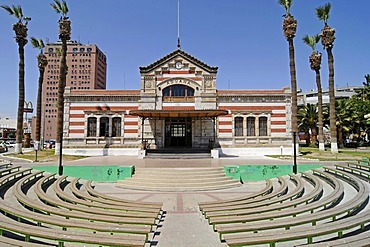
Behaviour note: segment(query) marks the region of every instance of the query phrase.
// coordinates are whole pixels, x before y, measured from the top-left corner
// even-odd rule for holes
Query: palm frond
[[[39,44],[38,40],[34,37],[30,37],[31,44],[33,48],[39,48]]]
[[[0,7],[7,11],[8,13],[18,19],[19,22],[21,22],[25,21],[26,24],[28,24],[26,23],[32,19],[29,17],[24,16],[23,13],[22,7],[19,5],[17,6],[13,5],[10,7],[11,6],[2,5]]]
[[[14,15],[14,13],[13,9],[9,6],[5,5],[3,5],[0,7],[7,11],[10,15]]]
[[[38,41],[41,49],[44,49],[45,47],[45,45],[42,39],[39,39]]]
[[[312,48],[313,51],[315,48],[315,41],[313,36],[307,35],[303,37],[302,40],[305,44]]]
[[[36,48],[41,50],[42,51],[45,46],[43,40],[41,39],[37,39],[34,37],[29,38],[31,39],[31,44],[33,48]]]
[[[302,38],[302,41],[307,45],[312,48],[313,52],[315,49],[316,45],[320,40],[320,35],[318,34],[314,36],[307,35]]]
[[[67,14],[69,10],[67,4],[65,0],[62,0],[62,2],[59,0],[54,0],[54,3],[50,3],[50,5],[57,13],[61,13],[64,18],[68,17],[67,16]]]
[[[62,0],[62,12],[64,16],[65,18],[69,10],[67,4],[65,0]]]
[[[61,13],[61,4],[59,0],[54,0],[54,3],[50,3],[50,5],[57,13]]]
[[[327,25],[327,21],[328,21],[330,15],[331,5],[332,4],[328,3],[323,6],[319,6],[321,7],[316,8],[316,14],[319,20],[320,20],[324,21],[325,25]]]
[[[294,0],[278,0],[278,3],[285,8],[286,12],[286,14],[290,15],[288,14],[290,14],[290,9],[292,5],[293,1]]]

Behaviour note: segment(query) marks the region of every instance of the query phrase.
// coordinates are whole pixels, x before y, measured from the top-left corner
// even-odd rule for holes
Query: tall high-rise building
[[[107,69],[106,55],[95,45],[85,45],[75,41],[69,41],[67,44],[67,67],[66,86],[68,86],[72,89],[82,90],[101,89],[106,89],[106,67]],[[61,53],[61,42],[57,42],[55,43],[48,43],[45,48],[45,54],[48,60],[48,64],[45,70],[43,85],[42,102],[42,117],[41,136],[46,140],[56,138],[57,108],[58,89]]]

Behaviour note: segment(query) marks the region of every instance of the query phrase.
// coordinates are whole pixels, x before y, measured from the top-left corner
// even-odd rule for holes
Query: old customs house
[[[223,154],[237,155],[251,153],[280,153],[282,148],[291,148],[290,101],[290,92],[289,88],[273,90],[218,90],[216,86],[216,80],[218,68],[210,66],[180,49],[177,49],[146,67],[140,67],[141,83],[140,90],[72,90],[67,87],[65,93],[64,124],[64,153],[87,155],[134,155],[145,156],[145,151],[153,149],[171,149],[180,148],[213,150],[212,155],[215,159]]]

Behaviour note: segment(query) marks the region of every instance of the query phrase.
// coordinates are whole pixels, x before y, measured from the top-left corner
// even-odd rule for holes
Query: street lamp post
[[[60,144],[59,159],[59,176],[62,176],[63,174],[62,158],[62,150],[63,136],[63,132],[61,132],[60,135]]]
[[[297,159],[296,144],[296,134],[298,133],[294,132],[293,133],[293,173],[296,174],[297,174]]]

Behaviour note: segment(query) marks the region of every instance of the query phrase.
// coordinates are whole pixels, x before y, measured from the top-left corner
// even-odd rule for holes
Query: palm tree
[[[331,143],[331,153],[338,153],[337,134],[336,126],[335,121],[336,123],[335,106],[334,71],[334,59],[332,51],[334,45],[335,35],[335,29],[328,26],[327,22],[329,18],[331,8],[331,4],[328,3],[323,6],[316,8],[316,14],[319,20],[323,21],[325,25],[320,35],[322,44],[324,48],[327,52],[328,57],[329,77],[329,83],[330,117],[330,121]]]
[[[349,134],[347,133],[351,132],[355,132],[355,128],[356,124],[358,126],[361,122],[360,117],[354,103],[356,103],[350,99],[340,99],[336,101],[336,125],[338,129],[338,139],[340,147],[343,147],[344,140],[343,137],[343,133]]]
[[[18,45],[19,61],[19,92],[18,103],[17,120],[16,139],[15,154],[22,154],[23,118],[25,98],[25,86],[24,53],[24,48],[28,41],[27,38],[28,27],[27,29],[28,22],[32,19],[23,15],[22,6],[16,6],[12,5],[11,7],[6,5],[0,6],[5,10],[11,15],[18,19],[18,22],[13,25],[13,29],[16,35],[15,39]]]
[[[35,141],[36,147],[37,147],[39,151],[41,146],[40,143],[40,139],[41,119],[41,112],[42,104],[41,106],[42,98],[42,86],[44,78],[44,74],[45,68],[48,62],[47,57],[43,54],[43,50],[45,47],[44,43],[42,39],[37,39],[33,37],[31,37],[31,41],[32,47],[40,50],[40,52],[38,56],[37,56],[39,72],[38,88],[37,99],[36,121]]]
[[[59,37],[62,42],[61,57],[61,62],[59,78],[58,92],[57,109],[58,107],[57,114],[57,128],[56,137],[55,154],[59,154],[60,146],[61,145],[60,140],[63,133],[63,126],[64,104],[64,94],[66,82],[67,66],[66,62],[67,46],[67,40],[70,40],[71,32],[71,23],[68,16],[68,9],[67,4],[65,0],[59,1],[61,0],[54,0],[54,3],[50,4],[53,9],[58,13],[62,14],[62,15],[59,21]]]
[[[305,132],[306,134],[306,143],[309,145],[311,141],[310,134],[311,131],[312,141],[312,143],[316,144],[317,138],[317,132],[316,128],[318,120],[318,115],[317,108],[316,104],[312,104],[308,103],[307,105],[302,106],[299,110],[297,115],[298,119],[298,126],[300,130]]]
[[[307,36],[303,37],[303,42],[312,48],[312,53],[309,58],[310,66],[310,67],[316,74],[316,81],[318,92],[318,132],[319,150],[321,151],[325,151],[323,128],[323,119],[322,98],[322,94],[321,77],[320,73],[322,57],[322,54],[315,50],[316,46],[316,45],[320,40],[320,36],[318,35],[314,36],[310,36],[306,35]]]
[[[279,0],[279,4],[285,8],[286,12],[283,22],[283,27],[282,25],[284,35],[288,42],[289,46],[290,69],[291,83],[292,104],[291,109],[292,113],[291,114],[291,124],[292,132],[298,133],[297,122],[297,86],[296,77],[295,58],[294,45],[293,40],[295,36],[297,27],[297,22],[294,18],[290,13],[290,9],[292,5],[293,0]],[[294,144],[294,139],[293,142]]]

